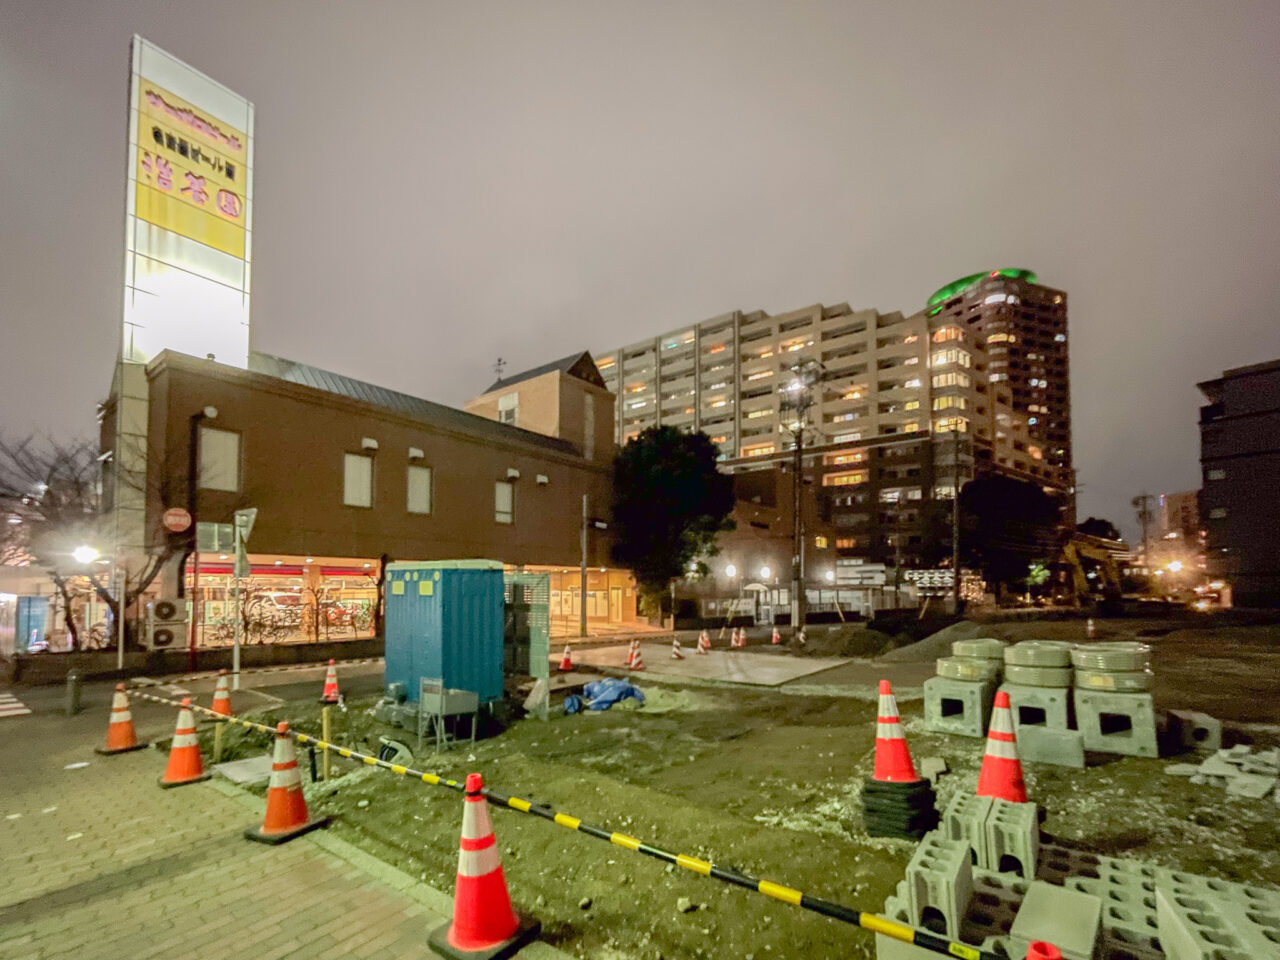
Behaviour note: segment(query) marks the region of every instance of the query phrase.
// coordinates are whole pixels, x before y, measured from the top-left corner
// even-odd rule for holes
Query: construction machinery
[[[1094,608],[1099,612],[1118,607],[1122,595],[1119,559],[1129,552],[1125,542],[1076,532],[1071,534],[1062,547],[1058,557],[1050,566],[1055,578],[1055,592],[1058,598],[1082,607]]]

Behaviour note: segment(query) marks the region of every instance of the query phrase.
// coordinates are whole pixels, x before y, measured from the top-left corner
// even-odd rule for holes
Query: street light
[[[766,565],[761,567],[760,571],[760,575],[763,580],[768,580],[770,577],[772,572],[769,566]]]
[[[730,578],[735,578],[738,572],[736,566],[731,563],[724,568],[725,575]]]
[[[787,428],[793,435],[793,536],[791,620],[794,629],[804,626],[805,573],[803,513],[802,508],[804,427],[810,410],[814,403],[814,387],[822,380],[823,365],[815,359],[805,359],[790,367],[793,377],[783,389],[780,401],[780,414],[790,414]]]
[[[836,575],[834,570],[828,570],[825,574],[825,579],[830,583],[835,581],[835,577]]]
[[[85,565],[92,563],[99,558],[100,554],[96,548],[86,545],[82,545],[75,548],[72,554],[73,557],[78,564]]]
[[[1183,569],[1182,561],[1174,560],[1167,564],[1167,568],[1170,572],[1177,573]]]

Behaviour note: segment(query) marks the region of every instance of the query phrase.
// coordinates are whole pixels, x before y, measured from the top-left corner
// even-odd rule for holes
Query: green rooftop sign
[[[1019,268],[1003,268],[988,272],[973,274],[954,281],[941,288],[929,297],[927,304],[928,308],[938,307],[930,311],[930,316],[941,310],[940,304],[960,294],[984,278],[1001,276],[1014,279],[1020,279],[1030,283],[1038,283],[1038,276],[1032,271]]]

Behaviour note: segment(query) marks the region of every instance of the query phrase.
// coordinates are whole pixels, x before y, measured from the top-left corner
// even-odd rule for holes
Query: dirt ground
[[[876,666],[865,662],[820,675],[836,696],[825,696],[812,684],[770,691],[638,681],[648,699],[644,706],[518,722],[476,744],[438,755],[423,752],[416,767],[457,777],[480,770],[492,786],[676,852],[692,854],[861,909],[878,910],[897,883],[914,847],[910,842],[868,838],[860,820],[860,789],[873,764]],[[599,958],[874,956],[873,939],[862,931],[681,870],[531,817],[495,809],[494,820],[513,897],[519,907],[541,918],[546,938],[578,956]],[[1162,773],[1169,760],[1101,758],[1085,771],[1026,764],[1030,796],[1046,808],[1045,833],[1068,846],[1151,861],[1216,877],[1280,885],[1280,834],[1276,800],[1245,800]],[[1200,709],[1250,727],[1230,726],[1231,738],[1269,745],[1280,741],[1280,635],[1275,628],[1179,629],[1152,636],[1162,704]],[[462,803],[455,793],[342,762],[343,777],[307,788],[314,805],[336,817],[332,830],[445,890],[452,886]],[[924,732],[919,702],[906,693],[899,706],[914,757],[944,756],[953,770],[938,784],[940,806],[956,791],[974,790],[983,741]],[[375,753],[379,734],[408,738],[374,722],[369,699],[352,702],[334,737]],[[298,702],[268,713],[318,733],[318,707]],[[1082,623],[1017,624],[1027,635],[1054,639]],[[261,753],[261,739],[231,733],[231,756]],[[1104,623],[1104,635],[1160,629],[1165,626]],[[697,905],[690,913],[677,910],[681,897]]]

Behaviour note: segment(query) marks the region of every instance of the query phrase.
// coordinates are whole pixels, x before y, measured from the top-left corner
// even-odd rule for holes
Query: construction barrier
[[[726,883],[910,944],[961,960],[1007,960],[1002,956],[879,916],[807,894],[797,889],[685,854],[671,852],[624,833],[609,830],[556,810],[551,806],[504,794],[490,787],[484,787],[481,793],[489,803],[546,820],[564,828]],[[466,793],[465,783],[397,764],[290,729],[280,731],[275,727],[242,718],[217,716],[209,709],[191,703],[187,708],[221,721],[274,736],[285,736],[303,744],[431,785]],[[178,701],[138,692],[138,698],[172,707],[183,707]]]

